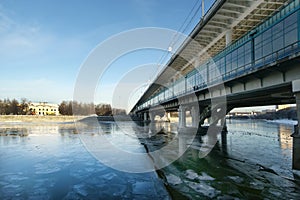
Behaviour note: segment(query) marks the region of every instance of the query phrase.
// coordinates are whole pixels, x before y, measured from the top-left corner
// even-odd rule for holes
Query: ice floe
[[[193,180],[208,181],[212,181],[216,179],[210,176],[204,172],[201,173],[201,175],[198,174],[194,171],[190,169],[189,169],[185,171],[185,175],[188,179]]]
[[[194,182],[186,181],[186,184],[194,190],[199,193],[203,194],[203,195],[208,197],[210,198],[214,198],[221,193],[221,192],[210,186],[203,182],[199,183]]]
[[[174,185],[178,185],[182,183],[182,181],[178,176],[171,174],[167,175],[166,174],[167,181],[168,183]]]

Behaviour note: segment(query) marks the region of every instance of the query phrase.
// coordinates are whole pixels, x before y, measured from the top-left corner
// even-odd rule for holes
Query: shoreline
[[[29,115],[0,115],[0,122],[4,123],[8,123],[27,122],[67,122],[74,122],[81,119],[85,118],[87,116],[62,116],[64,115],[56,116],[49,116]]]

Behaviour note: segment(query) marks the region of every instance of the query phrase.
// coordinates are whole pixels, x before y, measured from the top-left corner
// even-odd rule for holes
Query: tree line
[[[62,115],[90,115],[95,114],[99,116],[125,115],[126,115],[126,110],[122,109],[112,108],[110,104],[98,104],[96,105],[92,103],[80,103],[76,101],[63,101],[58,105],[59,113]],[[0,115],[29,115],[34,114],[29,110],[29,106],[32,102],[24,98],[19,101],[15,99],[9,100],[11,99],[0,99]]]
[[[126,115],[126,110],[124,109],[112,108],[110,104],[99,104],[95,105],[92,103],[80,103],[76,101],[64,101],[59,104],[59,110],[60,114],[65,115],[90,115],[95,114],[99,116],[103,116],[122,115]]]
[[[28,110],[29,104],[27,100],[27,99],[23,98],[25,99],[21,99],[20,103],[19,101],[15,99],[9,100],[11,99],[0,99],[0,114],[3,115],[24,115],[28,114]]]

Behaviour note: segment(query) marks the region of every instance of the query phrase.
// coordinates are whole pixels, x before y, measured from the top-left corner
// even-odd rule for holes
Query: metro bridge
[[[217,0],[203,17],[186,40],[172,57],[154,81],[148,88],[130,112],[152,122],[157,114],[162,116],[174,111],[178,112],[179,122],[179,131],[186,129],[186,113],[190,111],[192,118],[192,127],[199,128],[207,118],[212,126],[218,123],[225,124],[225,115],[234,108],[243,107],[287,104],[296,103],[298,118],[300,117],[300,6],[300,0]],[[300,169],[300,133],[298,124],[293,135],[293,169]]]

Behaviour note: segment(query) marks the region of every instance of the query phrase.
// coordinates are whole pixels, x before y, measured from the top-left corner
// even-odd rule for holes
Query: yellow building
[[[30,103],[29,106],[29,111],[34,115],[59,115],[59,105],[57,104],[50,104],[46,102],[42,102],[38,103]]]

